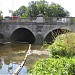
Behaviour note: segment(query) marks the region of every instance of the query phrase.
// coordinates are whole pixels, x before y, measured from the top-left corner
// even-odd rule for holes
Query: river
[[[29,44],[28,46],[28,44],[20,43],[9,43],[5,45],[1,45],[0,48],[0,75],[12,75],[12,74],[21,63],[23,60],[28,49]],[[48,53],[44,48],[43,50],[42,45],[33,45],[31,46],[32,54],[27,57],[26,64],[25,65],[20,72],[19,75],[26,75],[28,73],[28,69],[29,69],[33,66],[35,62],[42,58],[48,58]]]

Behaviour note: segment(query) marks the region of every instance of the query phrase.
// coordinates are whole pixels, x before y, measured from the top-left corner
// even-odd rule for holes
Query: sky
[[[20,6],[25,5],[25,6],[28,6],[28,3],[32,1],[37,1],[37,0],[0,0],[0,9],[3,12],[3,16],[11,16],[11,13],[9,13],[9,10],[12,10],[14,11],[17,10]],[[70,12],[70,15],[71,17],[75,17],[75,9],[74,9],[75,8],[75,0],[46,0],[48,3],[51,4],[51,2],[54,2],[61,5],[63,7]],[[39,1],[39,0],[38,0]]]

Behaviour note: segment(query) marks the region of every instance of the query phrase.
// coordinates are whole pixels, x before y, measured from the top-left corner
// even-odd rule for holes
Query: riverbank
[[[0,47],[0,58],[4,59],[4,65],[2,66],[6,67],[7,70],[8,70],[8,69],[11,63],[11,65],[12,67],[11,70],[13,72],[15,68],[14,66],[12,66],[13,65],[15,64],[16,65],[22,64],[21,63],[23,60],[26,53],[28,49],[28,45],[23,43],[10,43],[6,44]],[[25,70],[32,68],[35,63],[39,60],[44,58],[44,59],[48,58],[48,53],[49,52],[45,51],[46,50],[42,48],[41,50],[42,45],[32,45],[31,50],[32,50],[31,55],[28,56],[26,62],[27,63],[23,66],[27,69]],[[0,71],[0,73],[2,69],[1,67]],[[6,65],[7,64],[8,67],[7,68]],[[16,67],[17,68],[19,66]],[[0,64],[0,66],[1,66],[1,65]],[[8,71],[8,73],[9,73],[9,72]]]

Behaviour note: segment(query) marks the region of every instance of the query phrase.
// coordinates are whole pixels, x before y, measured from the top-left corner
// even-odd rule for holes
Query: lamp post
[[[10,14],[11,12],[11,18],[13,16],[14,6],[14,0],[12,0],[12,7],[9,11]]]
[[[11,18],[13,15],[13,10],[9,10],[9,13],[11,13]]]

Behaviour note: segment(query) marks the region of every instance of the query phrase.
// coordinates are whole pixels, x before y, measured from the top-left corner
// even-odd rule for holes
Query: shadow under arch
[[[47,44],[52,44],[57,36],[61,34],[64,34],[68,32],[72,32],[66,29],[59,29],[61,28],[53,30],[52,31],[48,33],[44,40],[44,42],[49,43]]]
[[[33,33],[29,30],[25,28],[19,28],[15,30],[12,34],[10,39],[12,40],[10,41],[17,42],[24,42],[32,44],[35,42],[35,37]]]
[[[1,32],[0,35],[0,39],[4,39],[4,36]]]

